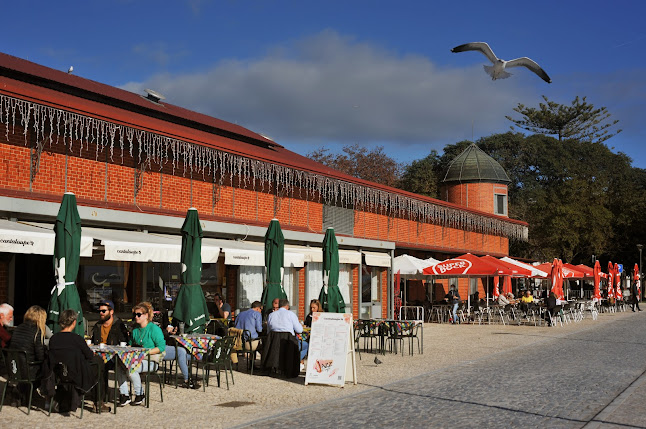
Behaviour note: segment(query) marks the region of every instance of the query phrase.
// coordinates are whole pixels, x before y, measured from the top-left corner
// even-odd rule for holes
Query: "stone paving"
[[[537,341],[524,347],[462,362],[446,368],[372,389],[369,391],[253,422],[252,427],[304,426],[310,424],[316,427],[362,426],[373,427],[431,427],[474,428],[543,427],[548,428],[613,427],[646,428],[646,328],[646,312],[604,323],[592,325],[583,330],[562,334],[555,328],[536,331]],[[499,335],[515,335],[511,330]],[[525,331],[521,335],[533,335]]]

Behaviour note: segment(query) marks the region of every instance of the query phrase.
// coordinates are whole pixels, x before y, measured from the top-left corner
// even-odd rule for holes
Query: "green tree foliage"
[[[522,115],[522,119],[515,119],[509,116],[505,116],[517,126],[530,132],[557,136],[559,141],[567,139],[575,139],[580,141],[595,142],[601,143],[619,133],[621,129],[611,133],[609,128],[617,124],[619,120],[610,120],[611,115],[605,107],[597,108],[586,102],[586,96],[581,99],[577,96],[569,106],[551,101],[543,95],[544,103],[539,103],[539,108],[529,107],[519,104],[513,110]]]
[[[414,161],[405,167],[400,181],[398,187],[406,191],[434,198],[438,197],[438,189],[439,179],[438,181],[439,161],[440,157],[437,151],[433,150],[428,156],[422,159]]]
[[[646,201],[646,171],[632,168],[630,158],[621,153],[615,154],[603,143],[582,141],[571,139],[560,141],[552,137],[537,134],[525,137],[522,133],[508,133],[488,136],[477,141],[478,146],[502,165],[512,181],[509,187],[509,216],[529,222],[529,242],[512,242],[511,254],[543,260],[559,257],[569,262],[589,264],[591,255],[628,264],[635,262],[635,245],[639,239],[646,243],[642,226],[645,219]],[[464,142],[445,147],[446,163],[464,149]]]
[[[307,154],[309,158],[354,177],[393,187],[397,185],[400,177],[401,165],[385,153],[382,145],[369,150],[365,147],[355,144],[342,147],[342,154],[331,153],[328,148],[322,147],[315,150]]]

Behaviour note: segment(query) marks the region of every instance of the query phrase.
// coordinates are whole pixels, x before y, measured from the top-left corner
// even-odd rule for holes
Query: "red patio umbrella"
[[[509,276],[504,276],[503,285],[503,293],[505,294],[512,293],[512,288],[511,277]]]
[[[500,294],[499,289],[499,276],[495,276],[493,277],[494,281],[493,294],[493,299],[496,300],[497,300]]]
[[[608,299],[614,298],[614,267],[613,265],[609,260],[608,265],[608,285],[607,289],[608,293]]]
[[[619,268],[619,264],[615,262],[614,269],[615,279],[616,293],[616,297],[619,301],[623,299],[623,293],[621,287],[621,274]]]
[[[639,264],[635,263],[633,273],[633,278],[636,284],[637,288],[637,299],[640,300],[641,291],[641,287],[640,276],[638,265]]]
[[[591,268],[583,264],[579,264],[574,267],[585,274],[585,278],[590,278],[591,280],[594,276],[594,272],[593,268]]]
[[[480,258],[504,270],[506,275],[510,275],[516,277],[532,277],[532,271],[523,267],[516,265],[494,257],[487,255]]]
[[[563,299],[564,295],[563,296],[562,281],[563,281],[561,264],[559,259],[555,258],[552,264],[551,273],[552,288],[551,290],[559,299]]]
[[[586,277],[585,272],[580,268],[571,264],[567,263],[563,263],[563,274],[564,278],[567,278],[582,279]]]
[[[595,263],[593,271],[594,294],[594,299],[600,302],[601,298],[600,289],[601,271],[600,264],[598,260],[596,260]]]
[[[504,274],[504,270],[497,267],[472,254],[468,253],[457,257],[440,262],[423,270],[423,274],[428,275],[444,276],[449,277],[463,276],[480,277],[499,275]]]

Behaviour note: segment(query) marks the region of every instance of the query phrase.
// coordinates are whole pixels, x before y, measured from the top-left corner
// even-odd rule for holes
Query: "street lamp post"
[[[642,274],[642,253],[643,245],[641,244],[637,244],[637,247],[639,251],[639,273],[640,283],[642,283],[643,285],[642,279],[643,275]]]

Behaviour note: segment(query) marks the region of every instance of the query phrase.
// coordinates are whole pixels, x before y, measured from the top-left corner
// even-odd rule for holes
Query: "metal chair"
[[[232,384],[234,384],[231,359],[230,355],[234,344],[235,338],[233,337],[225,337],[216,342],[214,347],[208,354],[202,364],[203,391],[209,383],[210,370],[215,368],[219,388],[220,386],[220,373],[221,369],[224,369],[227,386],[227,390],[229,390],[228,376],[227,369],[231,372]]]
[[[145,384],[145,404],[146,408],[149,408],[150,400],[150,384],[151,378],[156,377],[159,385],[160,393],[160,399],[163,404],[163,393],[164,375],[159,373],[161,362],[157,362],[151,361],[151,357],[149,354],[147,357],[148,366],[148,370],[140,372],[140,376]]]
[[[25,351],[6,348],[2,350],[7,370],[7,382],[5,383],[0,404],[0,412],[4,403],[7,387],[11,385],[17,386],[21,384],[28,384],[30,389],[28,400],[28,405],[27,414],[30,414],[34,388],[33,383],[37,381],[36,377],[30,373],[30,367],[33,366],[41,365],[43,361],[37,361],[29,362],[27,359],[27,352]]]

